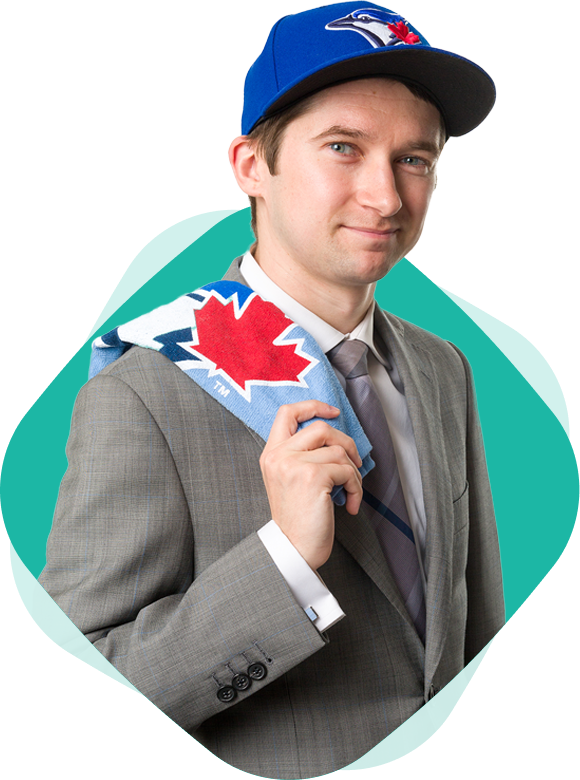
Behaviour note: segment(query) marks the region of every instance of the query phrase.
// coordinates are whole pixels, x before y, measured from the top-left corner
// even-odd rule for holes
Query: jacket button
[[[235,699],[237,694],[234,688],[230,686],[221,686],[217,692],[217,697],[221,702],[225,703],[229,703]]]
[[[248,689],[251,685],[251,679],[247,675],[243,673],[239,673],[232,678],[232,684],[235,689],[239,691],[244,691]]]
[[[258,663],[251,664],[248,668],[247,673],[250,678],[254,680],[260,680],[264,679],[267,675],[267,671],[266,667],[262,664],[257,662]]]
[[[429,691],[428,698],[430,700],[435,696],[438,691],[438,689],[433,685],[435,684],[431,684]]]

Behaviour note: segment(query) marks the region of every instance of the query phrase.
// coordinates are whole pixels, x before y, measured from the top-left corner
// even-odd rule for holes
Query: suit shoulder
[[[382,310],[382,312],[393,327],[409,342],[419,347],[435,353],[441,353],[451,356],[461,354],[459,350],[454,344],[427,330],[409,321],[403,319],[389,312]]]
[[[456,345],[415,324],[382,310],[385,316],[393,328],[400,333],[406,343],[411,344],[417,349],[426,352],[439,371],[453,370],[463,376],[469,369],[469,364],[466,357]]]
[[[136,346],[132,346],[119,358],[111,363],[96,376],[115,376],[122,377],[133,372],[143,371],[147,372],[152,371],[178,371],[182,373],[174,363],[164,355],[152,349]]]
[[[193,395],[207,395],[174,363],[164,355],[151,349],[133,346],[119,358],[106,367],[85,385],[85,389],[109,386],[113,392],[126,392],[128,388],[143,400],[158,396],[166,401],[180,394]]]

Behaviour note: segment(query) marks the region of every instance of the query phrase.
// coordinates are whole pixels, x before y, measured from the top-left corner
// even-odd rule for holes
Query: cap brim
[[[266,118],[301,99],[319,90],[344,81],[371,76],[396,76],[422,86],[430,93],[441,110],[449,136],[461,136],[478,126],[486,117],[494,105],[496,94],[494,83],[488,74],[476,64],[455,54],[427,46],[400,46],[387,51],[379,50],[331,63],[308,76],[302,77],[298,83],[285,89],[283,93],[276,96],[261,118]]]

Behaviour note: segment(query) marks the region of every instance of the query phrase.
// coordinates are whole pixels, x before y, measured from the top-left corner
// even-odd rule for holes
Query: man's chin
[[[403,255],[391,255],[385,256],[384,253],[372,252],[374,253],[366,253],[364,257],[360,257],[358,262],[351,266],[350,281],[353,285],[366,285],[374,283],[385,277],[394,266],[402,259]]]

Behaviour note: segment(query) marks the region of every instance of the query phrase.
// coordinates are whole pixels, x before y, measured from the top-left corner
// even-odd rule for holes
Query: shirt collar
[[[251,289],[255,291],[261,298],[274,304],[290,319],[313,336],[322,351],[326,353],[345,339],[357,339],[363,341],[369,348],[378,360],[385,365],[385,360],[377,351],[374,345],[374,316],[375,302],[372,303],[363,319],[350,334],[345,334],[339,331],[302,305],[271,280],[248,251],[243,257],[239,270]]]

